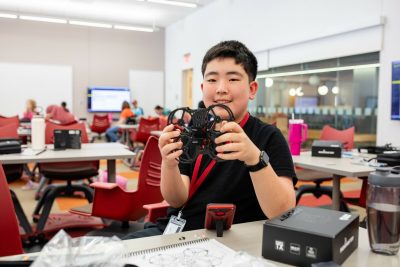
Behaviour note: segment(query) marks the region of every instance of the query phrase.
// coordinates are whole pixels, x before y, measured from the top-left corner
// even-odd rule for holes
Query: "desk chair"
[[[32,229],[30,224],[14,191],[10,189],[10,193],[13,201],[15,212],[18,218],[19,222],[21,226],[27,234],[32,234]],[[24,170],[24,164],[8,164],[2,166],[2,170],[3,170],[8,184],[21,178]],[[0,127],[0,138],[11,138],[18,139],[18,135],[17,131],[18,125],[13,122],[10,124]]]
[[[135,168],[139,168],[141,163],[142,153],[143,155],[143,149],[147,142],[147,141],[151,135],[151,131],[158,130],[160,130],[160,120],[157,116],[157,118],[144,118],[142,117],[139,122],[139,126],[137,131],[133,130],[132,130],[130,135],[130,139],[133,144],[133,151],[135,152],[136,156],[130,164],[131,167]]]
[[[18,128],[19,124],[19,119],[17,114],[16,116],[8,117],[0,116],[0,126],[3,126],[11,124],[16,124]]]
[[[0,163],[0,201],[1,205],[0,214],[0,234],[1,238],[0,247],[0,256],[6,256],[24,253],[22,248],[22,244],[19,231],[18,223],[16,218],[13,204],[9,188],[7,183],[5,174]]]
[[[91,183],[91,177],[98,175],[99,161],[94,161],[67,162],[53,163],[42,163],[38,164],[41,175],[42,175],[41,188],[47,181],[49,184],[45,189],[34,211],[34,219],[38,220],[37,229],[38,232],[42,231],[44,228],[55,198],[61,195],[72,195],[76,192],[83,192],[86,199],[91,203],[93,199],[93,189],[86,184],[72,184],[72,180],[77,180],[88,179]],[[53,143],[53,133],[55,129],[68,129],[81,130],[82,135],[81,138],[82,143],[88,143],[88,137],[84,123],[78,123],[67,125],[59,125],[48,122],[46,123],[45,138],[46,145]],[[51,184],[53,180],[63,180],[67,181],[67,184],[59,185],[53,185]]]
[[[123,221],[123,226],[129,225],[129,221],[135,221],[145,216],[147,212],[143,205],[159,202],[163,200],[160,189],[161,167],[161,154],[158,147],[158,138],[152,135],[148,140],[144,150],[142,162],[139,172],[137,191],[126,191],[114,183],[110,183],[96,182],[90,185],[95,189],[93,204],[87,206],[75,208],[69,211],[72,213],[89,216],[95,216],[108,219]]]
[[[302,195],[307,193],[311,193],[317,198],[321,197],[322,195],[326,195],[332,198],[332,186],[322,186],[321,184],[326,181],[332,181],[332,175],[328,173],[323,172],[304,169],[296,169],[296,174],[299,181],[304,181],[308,182],[312,181],[315,185],[302,185],[297,188],[296,195],[296,203],[298,203]],[[354,143],[354,134],[355,130],[354,126],[350,128],[343,130],[338,130],[328,125],[325,125],[322,130],[320,140],[334,140],[341,141],[345,150],[349,150],[353,149]],[[349,210],[344,200],[342,193],[341,194],[341,205],[340,209],[344,211],[348,211]]]
[[[97,137],[100,141],[101,137],[101,134],[105,133],[108,128],[110,127],[110,123],[107,115],[103,115],[105,116],[95,114],[93,118],[92,124],[90,126],[91,131],[98,134]],[[90,142],[93,143],[96,137],[94,136],[93,136]]]

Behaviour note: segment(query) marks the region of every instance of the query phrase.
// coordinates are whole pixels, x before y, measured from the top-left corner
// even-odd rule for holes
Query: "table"
[[[59,150],[55,151],[53,145],[48,145],[45,151],[37,155],[8,154],[0,155],[0,162],[3,164],[24,164],[32,162],[39,163],[62,162],[87,161],[104,159],[107,160],[108,182],[115,182],[116,176],[116,159],[121,159],[134,157],[135,154],[120,143],[87,143],[83,144],[81,149],[73,149]]]
[[[177,234],[162,236],[157,236],[123,241],[129,251],[138,251],[163,246],[195,240],[206,237],[213,238],[231,248],[237,251],[244,251],[256,257],[261,257],[262,243],[262,226],[264,221],[253,222],[233,225],[231,229],[224,232],[223,238],[217,238],[215,231],[203,229],[185,232]],[[394,267],[400,266],[400,254],[393,256],[389,256],[377,254],[370,251],[367,230],[359,227],[359,240],[358,247],[342,265],[343,267],[352,266],[364,266],[368,267],[377,266]],[[18,255],[5,257],[0,258],[0,260],[20,260],[25,257],[35,257],[38,253]],[[271,262],[279,266],[288,266],[288,265],[276,262]]]
[[[359,164],[355,164],[352,158],[348,158],[312,157],[311,152],[307,152],[301,152],[301,155],[297,156],[292,156],[294,165],[302,168],[331,173],[333,178],[332,203],[332,208],[339,211],[340,201],[340,178],[345,177],[364,177],[370,175],[368,174],[376,169],[372,167]],[[372,158],[372,155],[363,155],[367,158]]]

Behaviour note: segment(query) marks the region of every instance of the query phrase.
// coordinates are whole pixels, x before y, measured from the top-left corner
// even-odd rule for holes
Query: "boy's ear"
[[[251,83],[250,81],[249,90],[250,90],[249,95],[249,99],[252,100],[254,99],[258,90],[258,83],[256,81],[252,81]]]
[[[201,83],[201,91],[203,91],[203,83]]]

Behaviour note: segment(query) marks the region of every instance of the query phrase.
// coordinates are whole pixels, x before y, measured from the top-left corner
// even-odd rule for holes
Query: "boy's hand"
[[[259,161],[260,151],[256,145],[251,141],[247,135],[240,126],[240,125],[235,122],[228,122],[224,121],[220,130],[223,134],[214,140],[217,145],[216,150],[218,153],[218,157],[225,160],[235,160],[235,159],[243,161],[247,165],[251,166],[257,164]]]
[[[163,129],[163,132],[159,138],[158,146],[160,150],[162,158],[163,163],[169,166],[173,167],[178,165],[178,161],[177,160],[182,153],[183,152],[181,148],[182,148],[183,143],[180,141],[175,142],[174,140],[180,135],[180,131],[178,130],[174,130],[174,125],[170,124]]]

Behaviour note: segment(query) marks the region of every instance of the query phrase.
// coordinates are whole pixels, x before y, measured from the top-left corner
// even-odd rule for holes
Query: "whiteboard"
[[[27,99],[34,99],[37,103],[38,107],[42,107],[44,112],[47,106],[53,104],[59,105],[63,101],[67,101],[67,106],[71,111],[73,108],[72,66],[56,65],[28,64],[16,63],[0,63],[0,115],[7,116],[12,116],[17,115],[21,116],[25,109]]]
[[[132,100],[135,99],[138,101],[138,105],[144,109],[145,116],[155,116],[154,107],[157,105],[164,106],[164,73],[161,71],[132,70],[131,70],[129,72],[129,84],[131,92],[131,96]]]

